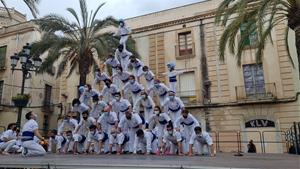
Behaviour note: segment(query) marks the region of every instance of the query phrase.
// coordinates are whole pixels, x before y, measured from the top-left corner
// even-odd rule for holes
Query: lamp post
[[[15,70],[16,71],[21,71],[22,73],[22,78],[21,95],[25,94],[24,93],[25,84],[25,80],[31,78],[31,73],[29,72],[37,72],[39,69],[42,63],[42,59],[38,57],[31,58],[30,54],[31,48],[30,44],[28,42],[24,47],[23,45],[23,50],[19,53],[17,54],[16,52],[14,55],[10,57],[11,59],[11,69],[13,74]],[[17,123],[19,127],[21,125],[22,109],[23,107],[21,106],[19,107],[18,108],[18,114]],[[16,68],[19,60],[20,60],[21,66],[21,68]]]

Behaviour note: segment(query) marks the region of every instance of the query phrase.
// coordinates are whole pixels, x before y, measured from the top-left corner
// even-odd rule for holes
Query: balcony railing
[[[175,45],[176,57],[177,60],[181,60],[195,57],[195,43],[190,44],[193,46],[190,48],[184,49],[180,49],[181,46],[179,44]]]
[[[199,92],[198,90],[190,90],[188,91],[177,91],[176,95],[182,100],[184,104],[195,104],[199,102],[200,102],[199,97],[197,99],[197,96]]]
[[[235,87],[236,93],[236,97],[237,101],[246,101],[265,100],[272,100],[277,98],[276,85],[275,83],[266,83],[262,85],[256,85],[247,87],[243,86],[237,86]]]

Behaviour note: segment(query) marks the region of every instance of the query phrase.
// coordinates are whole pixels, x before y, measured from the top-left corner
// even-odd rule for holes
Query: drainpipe
[[[203,105],[206,105],[210,103],[210,88],[211,82],[209,81],[208,74],[207,60],[206,56],[205,45],[205,40],[204,27],[203,20],[200,20],[200,27],[199,25],[200,32],[201,58],[201,63],[200,63],[202,79],[202,86],[203,101]],[[210,108],[206,107],[204,109],[205,117],[206,129],[208,132],[212,129],[210,129],[209,116],[209,109]]]

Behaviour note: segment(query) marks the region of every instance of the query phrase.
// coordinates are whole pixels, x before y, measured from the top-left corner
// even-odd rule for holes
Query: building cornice
[[[27,21],[29,22],[25,22],[9,26],[0,28],[0,38],[12,36],[13,35],[25,33],[34,31],[38,31],[38,28],[31,22],[33,21]]]
[[[165,22],[157,24],[146,26],[134,29],[132,29],[132,33],[134,34],[139,33],[150,31],[151,31],[168,27],[177,25],[184,24],[201,20],[206,19],[213,18],[215,16],[216,10],[211,10],[195,15],[197,16],[188,17],[176,20]]]

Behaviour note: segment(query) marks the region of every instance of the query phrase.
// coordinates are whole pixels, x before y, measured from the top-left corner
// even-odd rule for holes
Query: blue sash
[[[102,144],[103,143],[107,140],[108,140],[109,136],[108,138],[108,134],[104,132],[104,134],[103,132],[104,136],[102,140]]]
[[[180,110],[181,109],[180,105],[178,108],[174,109],[173,109],[169,107],[169,111],[176,112]]]
[[[126,56],[122,56],[123,60],[124,59],[129,55],[124,55]]]
[[[22,138],[21,141],[24,141],[22,142],[27,141],[33,140],[34,136],[34,133],[30,131],[25,131],[21,134],[23,135],[21,136],[26,138]]]
[[[164,119],[163,121],[159,121],[160,124],[163,125],[167,124],[168,123],[167,120]]]
[[[122,146],[126,144],[129,140],[129,135],[128,137],[125,133],[124,138],[122,145]]]
[[[0,143],[4,142],[4,141],[0,139]]]
[[[119,111],[123,113],[129,110],[129,106],[124,110],[121,110]]]
[[[141,89],[136,90],[138,91],[132,91],[132,93],[137,94],[141,92]]]
[[[121,81],[124,83],[127,83],[129,80],[129,78],[126,79]]]
[[[145,81],[151,81],[155,78],[154,77],[151,77],[151,79],[144,78],[147,80]]]
[[[67,141],[65,137],[61,136],[63,137],[63,140],[61,144],[64,145],[66,142]]]
[[[194,124],[194,121],[193,121],[189,123],[181,122],[181,125],[185,125],[190,126]]]
[[[85,142],[86,138],[83,134],[82,136],[81,134],[82,138],[78,143],[82,144],[83,143]]]
[[[176,76],[171,76],[173,77],[169,77],[169,82],[177,82],[177,80]]]
[[[167,93],[167,91],[166,91],[159,96],[162,97],[166,95]]]
[[[106,122],[110,125],[115,125],[115,122],[112,123],[108,122]]]
[[[146,109],[153,109],[153,107],[151,106],[147,107],[145,106]]]
[[[139,69],[141,67],[140,63],[139,65],[135,66],[135,69]]]
[[[156,138],[157,140],[157,136],[153,133],[152,132],[153,137],[151,142],[153,143],[155,140]]]

